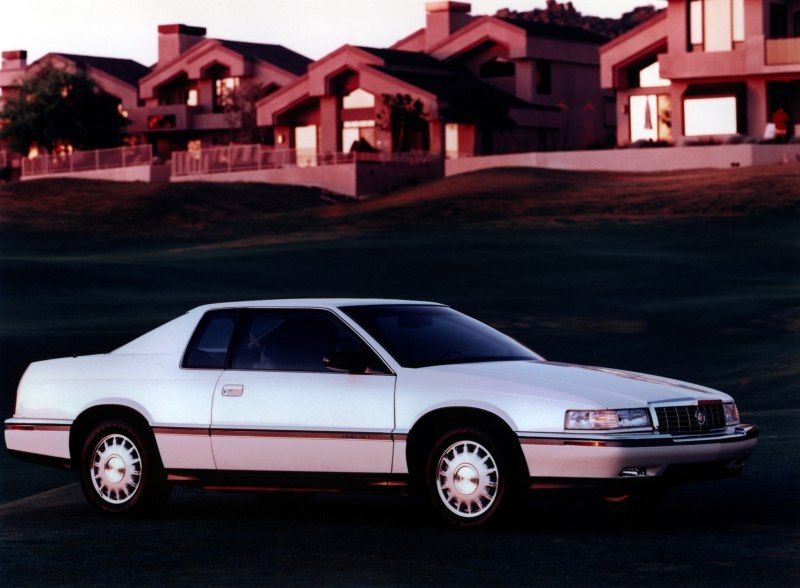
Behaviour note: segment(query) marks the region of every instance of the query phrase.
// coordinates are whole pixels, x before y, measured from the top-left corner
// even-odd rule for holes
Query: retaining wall
[[[771,145],[742,144],[736,145],[650,148],[607,150],[548,152],[536,152],[517,154],[480,156],[446,160],[445,165],[445,176],[450,176],[489,168],[504,167],[536,167],[580,171],[655,172],[688,169],[742,167],[760,165],[767,165],[800,160],[800,144]]]

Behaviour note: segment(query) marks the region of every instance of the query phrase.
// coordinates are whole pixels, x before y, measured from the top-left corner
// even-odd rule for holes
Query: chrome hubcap
[[[112,504],[121,504],[130,500],[138,490],[141,482],[141,457],[138,449],[130,439],[121,434],[112,434],[103,438],[95,447],[91,469],[91,478],[94,489],[103,500]]]
[[[442,455],[437,466],[437,488],[439,496],[449,510],[461,517],[470,518],[479,516],[487,511],[493,504],[497,496],[499,479],[497,466],[493,457],[485,447],[474,441],[460,441],[450,446]]]

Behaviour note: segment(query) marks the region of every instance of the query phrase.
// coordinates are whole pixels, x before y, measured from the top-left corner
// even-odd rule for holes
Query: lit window
[[[660,73],[660,67],[658,61],[642,69],[639,73],[639,87],[657,87],[668,86],[672,83],[668,80],[661,78]]]
[[[215,96],[214,109],[216,112],[220,112],[231,103],[231,96],[235,90],[239,87],[239,78],[235,77],[219,78],[215,80]]]
[[[705,9],[704,20],[704,31],[705,41],[704,48],[706,52],[723,51],[729,51],[732,47],[732,25],[731,0],[704,0]]]
[[[187,93],[186,106],[198,106],[198,93],[197,89],[189,89]]]
[[[299,167],[308,167],[317,165],[317,148],[318,130],[316,125],[308,125],[294,128],[295,136],[296,162]]]
[[[732,8],[733,16],[732,14],[733,26],[733,42],[741,42],[745,40],[744,13],[744,0],[733,0]]]
[[[358,121],[345,121],[343,124],[344,128],[358,128],[375,127],[375,120],[360,120]]]
[[[735,95],[709,98],[688,98],[684,100],[684,123],[686,136],[725,135],[732,135],[737,133],[737,103]]]
[[[669,95],[647,95],[631,96],[629,105],[631,141],[672,141],[671,122],[671,103]]]
[[[375,96],[372,94],[360,88],[357,88],[347,95],[343,97],[343,109],[347,110],[351,109],[372,108],[375,106]]]
[[[691,0],[690,5],[690,43],[694,46],[701,46],[703,43],[703,4],[702,0]]]
[[[376,125],[374,120],[359,120],[357,121],[344,121],[342,132],[342,148],[343,152],[348,153],[353,150],[360,151],[374,151],[375,137],[375,127]]]
[[[744,18],[745,20],[744,0],[691,0],[689,6],[689,31],[690,43],[693,47],[710,52],[717,51],[730,51],[733,47],[733,42],[744,42],[745,34]]]
[[[458,158],[460,150],[459,139],[458,124],[452,123],[447,123],[445,127],[445,147],[447,158],[452,159]]]

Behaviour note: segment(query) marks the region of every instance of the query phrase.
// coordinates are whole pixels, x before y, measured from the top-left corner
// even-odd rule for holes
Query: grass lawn
[[[213,301],[306,296],[398,297],[442,301],[500,327],[552,360],[611,366],[686,379],[728,391],[736,397],[746,419],[770,418],[769,412],[799,415],[797,383],[800,378],[800,166],[645,175],[591,174],[528,170],[497,170],[455,178],[365,202],[341,202],[315,190],[242,185],[153,186],[57,181],[0,186],[0,405],[3,419],[12,414],[15,383],[30,360],[107,351],[196,305]],[[0,501],[33,487],[11,489],[1,473]]]

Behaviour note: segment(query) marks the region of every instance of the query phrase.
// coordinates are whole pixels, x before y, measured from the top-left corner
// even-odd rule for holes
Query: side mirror
[[[350,373],[365,373],[368,363],[366,354],[360,351],[333,351],[327,353],[323,358],[323,364],[326,368],[334,371]]]

